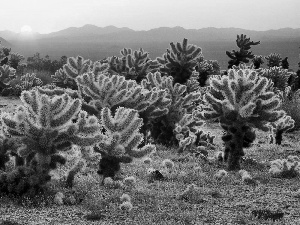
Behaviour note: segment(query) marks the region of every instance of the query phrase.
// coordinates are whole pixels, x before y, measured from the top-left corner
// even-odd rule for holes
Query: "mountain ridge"
[[[267,56],[271,53],[278,53],[285,57],[289,57],[290,66],[294,69],[298,67],[299,58],[300,34],[300,28],[282,28],[278,30],[258,31],[248,30],[240,28],[218,28],[210,27],[198,29],[186,29],[180,26],[174,27],[161,27],[155,28],[145,31],[135,31],[127,27],[120,28],[113,26],[99,27],[89,24],[79,27],[72,27],[59,31],[46,34],[42,34],[34,33],[30,36],[22,38],[22,34],[8,31],[0,31],[0,36],[9,41],[14,52],[18,52],[26,57],[33,56],[37,51],[42,55],[48,55],[53,59],[58,59],[64,55],[68,57],[80,55],[91,60],[97,60],[112,56],[119,56],[119,52],[124,48],[128,48],[137,49],[141,48],[150,53],[150,57],[154,58],[162,55],[169,46],[170,42],[182,42],[183,38],[187,38],[189,44],[194,44],[202,48],[205,59],[214,59],[219,61],[222,68],[227,67],[228,59],[225,52],[233,49],[237,49],[236,42],[236,38],[238,34],[244,34],[251,38],[252,41],[261,41],[260,45],[251,47],[254,54]]]

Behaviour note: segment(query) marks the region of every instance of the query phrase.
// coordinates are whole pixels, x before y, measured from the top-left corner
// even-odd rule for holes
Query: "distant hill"
[[[27,57],[32,55],[36,52],[40,52],[42,56],[48,54],[52,58],[58,58],[63,55],[70,56],[74,56],[81,55],[86,58],[96,60],[115,55],[119,55],[119,51],[126,46],[134,49],[143,48],[150,53],[150,57],[154,58],[162,55],[169,46],[169,42],[180,42],[186,37],[190,43],[200,46],[206,59],[214,59],[218,60],[223,68],[227,66],[228,58],[225,53],[226,50],[238,49],[235,42],[237,34],[245,34],[254,41],[261,41],[261,44],[252,48],[253,54],[267,55],[274,52],[281,54],[284,57],[289,57],[290,67],[296,69],[299,61],[300,29],[285,28],[276,30],[260,31],[247,30],[238,28],[220,28],[186,29],[179,27],[162,27],[153,29],[146,31],[137,31],[127,28],[118,28],[114,26],[100,27],[93,25],[86,25],[82,27],[72,27],[59,31],[47,34],[34,33],[29,37],[25,37],[22,34],[9,31],[0,31],[0,36],[11,42],[14,50]]]
[[[12,47],[12,44],[7,41],[3,38],[0,37],[0,41],[2,46],[8,47]]]

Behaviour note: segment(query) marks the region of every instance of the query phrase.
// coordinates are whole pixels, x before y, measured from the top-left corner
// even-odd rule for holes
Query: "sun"
[[[24,33],[28,33],[32,32],[32,28],[28,25],[24,25],[21,29],[21,32]]]

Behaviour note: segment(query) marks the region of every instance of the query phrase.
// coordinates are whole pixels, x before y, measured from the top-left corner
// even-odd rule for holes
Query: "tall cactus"
[[[285,115],[284,111],[279,109],[281,103],[279,97],[273,92],[267,91],[273,82],[263,77],[259,77],[255,70],[247,68],[243,64],[228,71],[228,76],[224,76],[220,79],[211,79],[211,83],[212,89],[220,91],[224,98],[222,99],[218,99],[218,92],[211,92],[206,94],[205,97],[208,107],[203,107],[202,112],[199,114],[200,118],[207,120],[212,120],[219,119],[222,127],[227,132],[222,138],[225,143],[225,157],[228,161],[228,169],[231,170],[240,169],[240,162],[241,158],[244,154],[243,148],[248,146],[255,138],[255,134],[252,130],[253,127],[265,131],[270,131],[270,127],[269,123],[277,121],[279,118]]]
[[[143,134],[140,133],[139,130],[142,125],[143,121],[142,119],[138,117],[138,112],[135,110],[122,107],[118,107],[113,117],[110,108],[104,107],[101,112],[101,120],[106,131],[104,141],[99,142],[94,150],[102,154],[102,158],[100,161],[98,174],[103,175],[103,178],[108,177],[114,177],[120,168],[120,163],[130,163],[132,160],[132,158],[140,158],[156,150],[154,145],[146,145],[141,148],[139,146],[143,140]]]
[[[195,68],[197,64],[197,60],[202,56],[201,52],[201,48],[195,45],[189,44],[187,39],[183,39],[183,42],[174,44],[172,41],[170,44],[171,49],[167,49],[167,53],[164,53],[162,57],[158,57],[157,60],[161,65],[160,72],[168,76],[172,76],[174,84],[176,83],[185,84],[190,77]]]
[[[234,65],[237,66],[241,63],[248,63],[250,58],[251,60],[254,56],[252,52],[248,50],[252,49],[251,48],[251,46],[260,44],[260,41],[256,42],[250,41],[250,38],[247,38],[246,35],[242,34],[241,35],[237,35],[237,39],[236,42],[239,49],[239,51],[232,50],[231,52],[227,51],[226,50],[226,55],[232,60],[229,60],[228,64],[228,68],[231,69]]]
[[[21,194],[32,188],[34,189],[41,186],[51,179],[49,174],[50,170],[55,169],[57,163],[65,163],[65,159],[58,152],[68,150],[72,144],[80,146],[91,146],[102,140],[101,127],[96,117],[87,115],[86,111],[81,111],[81,101],[78,99],[73,99],[66,94],[58,96],[52,97],[42,94],[36,89],[31,91],[22,91],[21,98],[24,106],[19,106],[14,115],[4,114],[2,118],[5,132],[13,136],[21,137],[23,142],[27,146],[18,151],[18,155],[26,159],[26,164],[21,167],[17,167],[14,171],[2,174],[0,178],[0,186],[4,189],[1,191],[7,191],[13,193]],[[6,179],[12,175],[15,179]],[[73,119],[77,119],[75,123]]]

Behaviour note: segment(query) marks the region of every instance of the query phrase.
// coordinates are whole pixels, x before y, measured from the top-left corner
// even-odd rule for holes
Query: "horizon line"
[[[113,27],[120,29],[129,29],[133,31],[139,32],[140,31],[149,31],[161,28],[172,28],[170,29],[178,28],[182,28],[186,30],[197,30],[213,28],[216,29],[238,29],[252,31],[259,32],[274,31],[284,29],[291,29],[295,30],[300,29],[300,28],[284,27],[276,29],[258,30],[249,29],[236,27],[211,27],[193,28],[185,28],[181,26],[174,26],[172,27],[164,26],[153,28],[146,30],[137,30],[127,27],[118,27],[114,25],[110,25],[104,26],[103,27],[92,24],[85,24],[85,25],[77,27],[71,26],[60,30],[54,31],[48,33],[39,33],[38,31],[34,31],[34,29],[31,33],[39,34],[43,35],[45,34],[45,35],[53,33],[58,32],[71,28],[81,28],[87,26],[93,26],[98,28],[102,28]],[[17,32],[6,29],[4,30],[0,30],[0,32],[6,32],[4,31],[12,32],[17,34],[21,34],[23,32]]]

